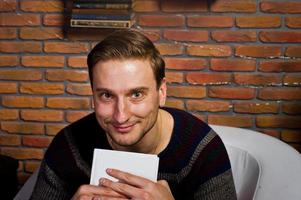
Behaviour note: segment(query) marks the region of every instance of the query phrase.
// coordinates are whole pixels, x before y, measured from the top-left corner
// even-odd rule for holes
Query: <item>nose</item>
[[[118,101],[117,101],[115,106],[114,113],[113,117],[115,122],[119,124],[122,124],[128,121],[129,117],[129,112],[127,104],[125,99],[118,99]]]

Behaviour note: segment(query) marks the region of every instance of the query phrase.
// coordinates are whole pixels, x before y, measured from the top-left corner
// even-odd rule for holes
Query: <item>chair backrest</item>
[[[245,129],[224,126],[210,125],[222,139],[227,149],[233,170],[234,180],[238,195],[239,200],[249,199],[260,200],[281,200],[285,199],[294,200],[301,200],[301,154],[287,144],[275,138],[258,132]],[[255,189],[253,194],[248,194],[247,192],[248,185],[253,189],[255,183]]]
[[[26,200],[30,199],[32,193],[37,179],[39,169],[37,169],[29,178],[25,183],[18,193],[17,194],[14,199],[15,200]]]

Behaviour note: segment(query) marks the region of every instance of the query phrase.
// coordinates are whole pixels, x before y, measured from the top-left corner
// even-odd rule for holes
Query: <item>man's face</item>
[[[159,107],[164,105],[166,96],[166,86],[165,79],[158,90],[153,72],[151,67],[149,61],[145,60],[129,59],[131,60],[111,60],[104,62],[100,62],[96,64],[93,70],[93,94],[96,116],[98,121],[102,128],[106,131],[107,135],[113,144],[125,147],[130,147],[140,142],[147,133],[154,134],[153,131],[156,125]]]

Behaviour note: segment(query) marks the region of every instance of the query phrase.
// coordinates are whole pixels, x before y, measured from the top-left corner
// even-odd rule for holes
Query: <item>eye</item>
[[[141,98],[143,96],[142,92],[136,91],[137,92],[133,92],[132,97],[135,98]]]
[[[113,95],[108,92],[103,92],[99,94],[100,99],[107,101],[113,98]]]
[[[135,91],[131,94],[131,98],[136,99],[134,100],[139,100],[143,98],[144,97],[144,93],[140,91]]]

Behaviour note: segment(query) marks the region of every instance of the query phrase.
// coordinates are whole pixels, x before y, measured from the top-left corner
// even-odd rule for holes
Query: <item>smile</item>
[[[133,129],[135,125],[136,124],[124,125],[120,125],[112,124],[112,125],[117,132],[122,133],[127,133],[133,130]]]

